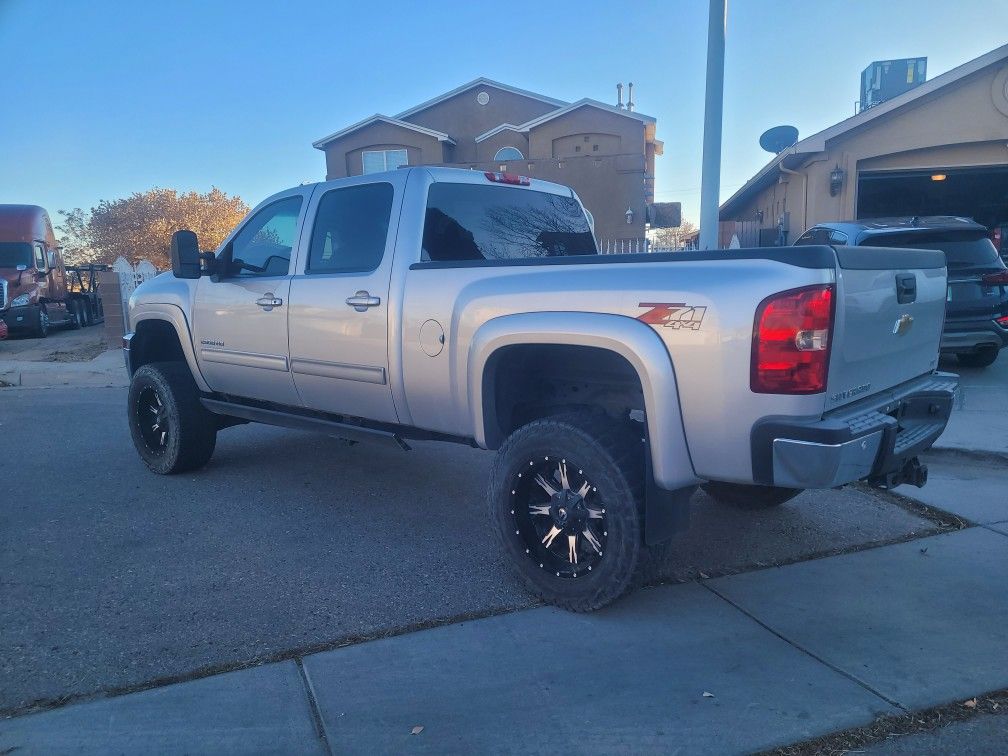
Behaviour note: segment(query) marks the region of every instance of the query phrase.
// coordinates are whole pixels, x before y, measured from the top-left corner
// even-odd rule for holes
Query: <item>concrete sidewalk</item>
[[[1008,351],[1005,351],[992,366],[982,369],[965,368],[952,361],[942,363],[940,369],[960,374],[960,388],[952,417],[945,431],[936,444],[935,448],[987,452],[1008,456]]]
[[[18,753],[201,752],[601,752],[742,753],[779,746],[871,722],[875,717],[956,701],[1008,686],[1008,607],[1003,586],[1008,563],[1008,536],[991,529],[976,527],[920,540],[706,581],[642,590],[610,609],[591,615],[576,615],[544,607],[370,642],[305,657],[0,722],[0,752],[17,747]]]

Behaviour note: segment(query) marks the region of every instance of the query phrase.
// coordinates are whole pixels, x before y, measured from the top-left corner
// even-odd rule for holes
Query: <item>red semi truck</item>
[[[0,204],[0,317],[12,335],[21,334],[45,337],[53,326],[77,328],[99,322],[103,319],[103,311],[94,276],[95,266],[68,269],[65,265],[47,212],[39,206]]]

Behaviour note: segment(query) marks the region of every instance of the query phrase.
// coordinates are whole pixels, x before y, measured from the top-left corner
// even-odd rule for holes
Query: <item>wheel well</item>
[[[642,420],[645,407],[641,380],[633,366],[621,355],[606,349],[582,346],[549,344],[505,346],[492,354],[484,367],[482,389],[485,440],[488,448],[497,449],[506,437],[517,428],[538,418],[576,409],[600,409],[617,418],[627,418],[632,411],[642,415],[634,419]]]
[[[171,323],[163,320],[150,319],[138,322],[130,347],[130,358],[131,366],[134,371],[145,364],[164,361],[178,361],[185,362],[185,356],[175,329]]]

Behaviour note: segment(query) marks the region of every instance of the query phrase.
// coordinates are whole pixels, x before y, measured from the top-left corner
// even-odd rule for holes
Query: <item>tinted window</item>
[[[426,261],[488,260],[598,254],[586,216],[578,202],[572,198],[515,187],[443,183],[434,183],[429,190],[423,239],[422,259]]]
[[[846,245],[848,242],[848,236],[844,233],[834,230],[830,230],[829,236],[830,244],[835,245]]]
[[[232,274],[240,276],[275,276],[288,274],[291,254],[297,235],[297,221],[302,201],[301,195],[280,200],[262,209],[248,220],[232,241]]]
[[[320,200],[313,230],[307,272],[364,272],[376,269],[383,258],[389,226],[394,187],[388,183],[377,183],[333,190],[326,193]]]
[[[861,242],[862,246],[896,247],[940,250],[945,252],[948,269],[957,269],[992,266],[1000,268],[998,254],[993,244],[988,237],[979,232],[948,231],[944,232],[916,232],[885,234],[870,236]]]

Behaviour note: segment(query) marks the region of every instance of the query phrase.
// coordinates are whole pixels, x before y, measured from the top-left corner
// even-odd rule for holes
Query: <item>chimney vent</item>
[[[633,83],[629,81],[628,86],[628,91],[626,107],[627,111],[633,111],[635,107],[632,99]]]
[[[622,93],[623,88],[623,84],[621,82],[617,84],[617,102],[616,106],[619,110],[623,108]]]

